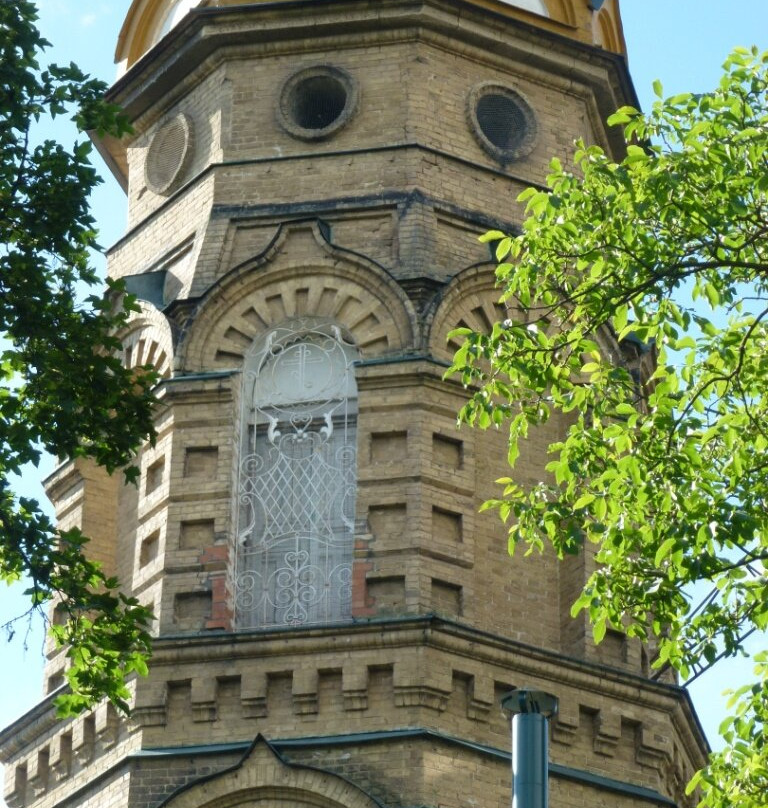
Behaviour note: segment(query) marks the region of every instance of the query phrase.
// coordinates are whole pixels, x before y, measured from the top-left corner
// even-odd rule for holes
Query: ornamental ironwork
[[[234,592],[237,624],[240,628],[311,624],[343,621],[350,617],[352,556],[356,483],[356,430],[357,396],[353,364],[358,355],[353,344],[336,324],[308,317],[275,328],[258,341],[245,359],[242,442],[239,475],[239,520]]]

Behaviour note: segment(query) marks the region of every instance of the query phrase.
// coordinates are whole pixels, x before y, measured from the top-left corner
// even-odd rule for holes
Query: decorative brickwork
[[[407,298],[391,277],[375,266],[344,256],[334,256],[334,251],[323,237],[318,223],[279,228],[275,242],[261,258],[229,274],[205,299],[196,314],[194,324],[184,336],[181,348],[185,372],[194,372],[204,368],[240,367],[245,353],[258,335],[290,319],[307,315],[334,320],[348,330],[364,357],[391,353],[411,346],[414,314]]]
[[[140,311],[130,314],[126,333],[121,336],[123,347],[123,362],[128,367],[137,367],[147,365],[153,367],[161,378],[168,378],[170,374],[173,354],[173,349],[169,324],[166,318],[152,306],[139,302]]]
[[[157,616],[149,677],[130,681],[134,706],[129,720],[106,705],[74,720],[56,721],[50,696],[0,735],[8,805],[29,808],[223,808],[236,805],[395,808],[423,805],[451,808],[508,804],[510,787],[508,721],[500,709],[501,696],[516,685],[557,694],[561,710],[551,729],[552,808],[693,805],[683,785],[706,751],[689,699],[673,682],[649,679],[649,650],[615,631],[596,647],[583,619],[571,620],[569,608],[595,561],[589,551],[560,563],[549,555],[509,558],[504,525],[479,505],[499,492],[494,480],[508,473],[504,433],[456,430],[456,415],[467,394],[458,381],[442,378],[458,342],[447,335],[460,325],[488,331],[514,309],[499,303],[491,253],[476,237],[489,227],[511,231],[520,226],[519,191],[543,181],[551,155],[564,156],[577,136],[618,152],[623,144],[602,122],[616,107],[632,101],[616,1],[607,0],[598,15],[583,0],[542,0],[543,4],[494,0],[299,0],[276,2],[134,0],[117,47],[128,71],[111,92],[135,126],[129,140],[104,144],[129,197],[129,230],[109,255],[109,271],[143,301],[123,333],[125,363],[158,368],[157,442],[139,452],[139,486],[128,486],[79,459],[63,464],[46,482],[61,527],[82,526],[94,556]],[[357,475],[344,476],[346,510],[325,507],[340,489],[306,473],[300,482],[275,464],[280,435],[290,434],[290,461],[307,458],[323,469],[313,454],[345,420],[320,403],[345,400]],[[246,556],[266,584],[281,620],[235,620],[236,584]],[[542,479],[546,446],[562,437],[569,423],[554,418],[528,437],[514,472],[522,482]],[[322,397],[327,383],[296,361],[345,344],[345,395]],[[159,155],[160,183],[145,175],[147,151],[169,120],[188,123],[187,151]],[[343,599],[331,574],[320,582],[316,570],[336,568],[315,537],[324,519],[326,537],[345,527]],[[654,358],[597,334],[613,357],[646,374]],[[65,655],[48,646],[48,690],[62,684]],[[301,598],[321,590],[340,607],[321,618]],[[273,390],[260,368],[283,367]],[[285,549],[300,521],[305,543]],[[477,137],[469,107],[482,131],[501,156]],[[478,113],[478,87],[493,97]],[[533,125],[517,144],[514,125]],[[257,541],[269,522],[272,543]],[[298,554],[318,556],[302,566]]]

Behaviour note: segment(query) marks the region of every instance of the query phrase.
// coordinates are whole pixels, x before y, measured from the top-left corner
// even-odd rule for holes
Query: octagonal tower
[[[115,54],[122,73],[110,93],[133,120],[132,137],[98,144],[129,199],[129,230],[110,251],[109,273],[124,280],[142,303],[123,339],[127,365],[155,364],[161,373],[157,444],[141,451],[139,488],[127,488],[79,460],[62,465],[47,482],[62,525],[82,524],[97,555],[129,591],[154,608],[157,634],[149,678],[133,681],[135,705],[129,721],[105,705],[71,722],[54,721],[50,695],[0,736],[9,771],[5,797],[13,806],[130,806],[134,808],[259,805],[502,806],[510,799],[508,723],[499,706],[502,693],[525,684],[558,695],[561,709],[552,726],[550,777],[553,807],[684,805],[683,785],[703,760],[705,745],[685,691],[650,676],[647,649],[615,632],[595,647],[583,621],[570,619],[570,606],[590,570],[590,558],[508,557],[504,527],[478,510],[506,469],[506,447],[498,434],[456,430],[455,419],[466,392],[442,376],[454,348],[446,336],[460,324],[485,329],[508,313],[496,302],[492,258],[476,236],[491,227],[513,231],[520,223],[519,191],[543,182],[552,155],[565,160],[579,136],[619,155],[623,143],[603,122],[620,104],[634,103],[616,0],[276,0],[269,2],[134,0]],[[567,425],[553,420],[530,440],[515,472],[532,481],[543,475],[544,449]],[[49,693],[60,685],[64,658],[51,650],[46,672]]]

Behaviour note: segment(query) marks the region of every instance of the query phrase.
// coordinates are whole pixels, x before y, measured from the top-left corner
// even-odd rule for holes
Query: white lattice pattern
[[[239,628],[335,622],[349,618],[356,475],[356,389],[352,365],[357,353],[335,325],[312,319],[302,319],[270,331],[246,358],[243,434],[239,489],[240,499],[235,601]]]

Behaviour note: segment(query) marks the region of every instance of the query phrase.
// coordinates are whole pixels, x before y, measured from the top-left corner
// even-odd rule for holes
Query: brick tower
[[[0,735],[8,805],[155,808],[250,806],[500,808],[510,802],[508,719],[499,707],[502,693],[526,685],[557,694],[561,711],[552,724],[550,787],[553,807],[687,805],[682,786],[703,761],[705,744],[687,695],[671,681],[651,679],[646,649],[616,632],[595,647],[583,621],[569,618],[570,605],[589,571],[590,558],[508,557],[504,526],[477,508],[508,468],[501,435],[455,429],[465,391],[442,376],[453,351],[446,334],[461,324],[483,329],[506,314],[495,301],[493,262],[476,235],[491,227],[513,230],[521,219],[516,194],[543,179],[552,155],[566,159],[577,136],[617,153],[622,143],[602,123],[617,106],[634,102],[616,0],[287,0],[270,2],[133,0],[117,45],[122,74],[111,92],[133,121],[132,137],[99,145],[129,197],[129,231],[110,251],[109,273],[125,280],[142,304],[123,340],[126,364],[155,363],[162,375],[157,444],[142,451],[138,489],[79,461],[64,463],[47,482],[62,525],[81,524],[103,564],[156,613],[156,640],[149,678],[133,681],[135,708],[127,720],[105,704],[75,721],[56,721],[49,696]],[[562,434],[564,423],[551,422],[530,440],[518,473],[533,480],[543,474],[542,448]],[[60,686],[64,658],[51,651],[47,664],[47,693]]]

